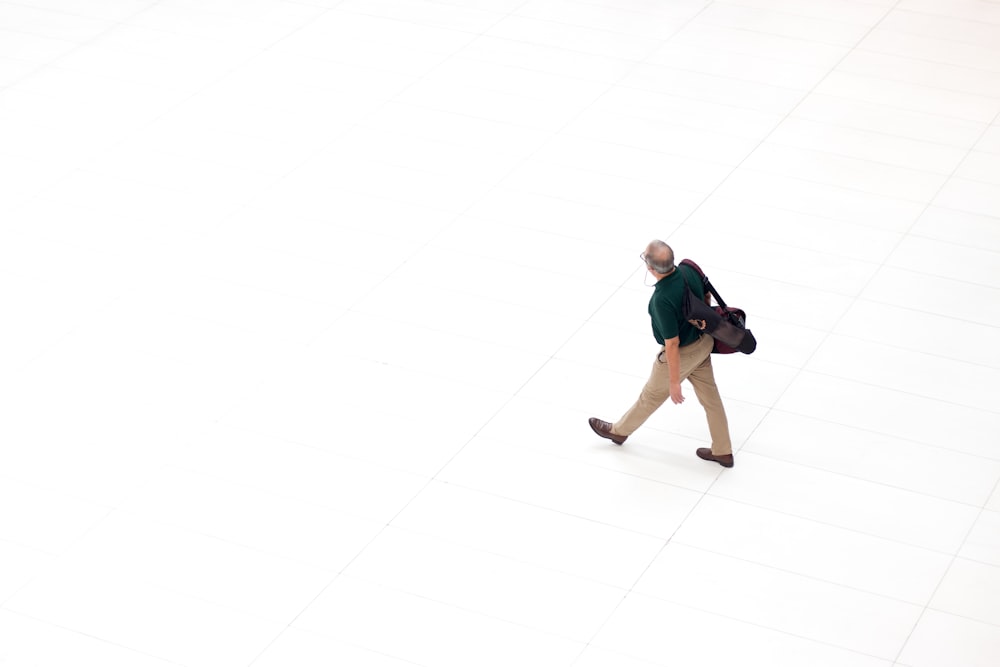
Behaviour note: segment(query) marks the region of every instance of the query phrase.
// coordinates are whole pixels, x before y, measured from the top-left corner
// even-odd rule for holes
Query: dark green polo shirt
[[[681,347],[697,341],[701,333],[683,318],[683,300],[685,292],[685,277],[694,294],[700,298],[704,297],[704,290],[700,277],[692,268],[678,265],[674,272],[658,281],[655,286],[654,291],[649,303],[648,311],[651,317],[653,333],[657,342],[662,345],[665,340],[679,336]]]

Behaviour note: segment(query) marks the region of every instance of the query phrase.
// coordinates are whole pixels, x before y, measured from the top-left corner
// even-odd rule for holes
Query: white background
[[[995,667],[1000,652],[1000,3],[976,0],[0,0],[0,663],[4,667],[614,666]],[[689,385],[684,406],[666,405],[620,449],[588,430],[589,415],[615,421],[637,396],[655,354],[638,254],[655,237],[699,262],[729,301],[748,310],[759,351],[714,359],[737,450],[731,471],[695,458],[708,430]]]

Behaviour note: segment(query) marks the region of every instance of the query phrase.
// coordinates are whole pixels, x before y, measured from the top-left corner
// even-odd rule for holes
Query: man
[[[712,442],[710,448],[697,448],[697,457],[731,468],[734,464],[727,418],[714,377],[711,361],[714,340],[710,335],[703,334],[683,317],[683,303],[687,284],[698,298],[704,298],[704,288],[697,273],[685,266],[675,267],[673,250],[663,241],[653,240],[641,256],[649,271],[656,280],[655,288],[648,307],[655,339],[663,346],[654,363],[651,375],[634,405],[614,424],[590,417],[589,424],[597,434],[620,445],[637,429],[669,398],[675,405],[685,401],[681,388],[682,380],[689,380],[699,401],[705,410]]]

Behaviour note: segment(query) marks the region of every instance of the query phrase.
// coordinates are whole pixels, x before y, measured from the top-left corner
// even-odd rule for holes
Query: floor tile
[[[89,578],[76,575],[54,574],[29,585],[5,603],[5,609],[62,628],[72,628],[76,633],[174,664],[205,665],[240,665],[252,660],[286,624],[267,620],[199,599],[187,597],[147,584],[142,585],[99,576]],[[172,628],[169,633],[162,632],[162,623]],[[100,655],[91,645],[83,650]]]
[[[528,564],[519,563],[498,555],[474,550],[395,528],[388,528],[345,571],[345,575],[412,595],[580,642],[584,642],[600,628],[609,609],[625,596],[624,590]],[[400,563],[398,553],[407,553],[407,558]]]
[[[324,364],[322,355],[312,354],[292,365],[287,373],[275,377],[259,387],[225,415],[222,424],[373,462],[399,470],[431,475],[442,467],[510,397],[502,393],[478,390],[443,379],[337,355],[329,365]],[[443,404],[451,405],[454,411],[447,429],[437,427]],[[336,380],[340,373],[357,378],[350,387],[343,386]],[[394,393],[386,395],[388,385],[394,387]]]
[[[291,628],[309,631],[393,657],[402,657],[418,664],[465,666],[471,660],[484,665],[507,665],[519,662],[541,661],[545,664],[569,667],[585,645],[502,620],[342,575],[317,598],[295,622]],[[384,633],[385,627],[395,628],[391,634]],[[484,644],[492,647],[486,653],[482,649]]]
[[[512,393],[525,383],[548,359],[543,353],[525,351],[484,341],[473,335],[459,336],[433,329],[409,325],[405,343],[396,329],[396,319],[389,312],[375,316],[347,313],[317,339],[317,344],[342,349],[349,349],[355,357],[417,373],[435,376],[475,386]]]
[[[619,6],[598,4],[588,8],[578,8],[565,0],[529,0],[516,8],[514,14],[540,20],[569,23],[573,25],[648,38],[665,39],[674,33],[678,27],[697,14],[701,6],[696,2],[682,2],[669,6],[658,6],[654,4]]]
[[[794,89],[809,90],[824,76],[827,70],[823,66],[807,65],[797,62],[758,57],[747,53],[741,53],[739,58],[733,58],[733,53],[713,47],[698,47],[690,43],[676,44],[668,42],[647,59],[650,63],[669,66],[675,68]]]
[[[960,10],[958,5],[951,5],[951,11],[945,3],[906,2],[885,17],[884,22],[885,29],[907,35],[916,35],[932,37],[959,44],[974,44],[982,46],[992,46],[997,43],[992,39],[997,33],[996,27],[987,20],[983,21],[984,15],[970,15]],[[980,12],[989,12],[988,6],[979,6]]]
[[[0,660],[11,665],[32,665],[36,667],[56,667],[71,662],[106,665],[110,667],[168,667],[176,663],[138,649],[132,648],[5,610],[0,610],[0,626],[4,631],[4,646],[0,651]]]
[[[887,136],[881,133],[844,128],[837,125],[793,118],[789,118],[782,122],[768,138],[768,142],[786,146],[793,146],[803,149],[825,152],[934,173],[950,175],[966,157],[967,151],[964,147],[951,147],[929,142]]]
[[[447,26],[436,25],[418,20],[402,20],[389,14],[390,9],[385,2],[381,5],[389,11],[358,11],[360,5],[346,6],[339,3],[317,19],[308,26],[322,32],[332,42],[364,35],[371,43],[387,46],[396,46],[415,51],[449,55],[459,50],[474,39],[474,34]],[[409,11],[420,11],[411,7]],[[402,12],[407,8],[397,8]],[[431,6],[431,10],[440,9]]]
[[[565,133],[605,143],[624,145],[637,149],[651,150],[666,156],[687,158],[693,168],[701,163],[708,154],[714,159],[706,167],[715,166],[716,184],[729,170],[719,171],[722,164],[731,168],[743,160],[753,149],[756,143],[753,138],[745,138],[729,133],[719,132],[716,128],[702,129],[695,124],[666,123],[659,119],[648,119],[636,116],[635,112],[618,111],[608,112],[596,109],[589,109],[567,125]],[[639,179],[650,180],[650,171],[647,167],[634,175]],[[665,184],[683,185],[683,181],[677,178],[664,181]]]
[[[1000,567],[993,565],[957,558],[952,564],[936,592],[929,606],[933,609],[997,625],[1000,618],[1000,607],[997,603],[997,591],[1000,586]]]
[[[669,124],[737,137],[746,141],[760,141],[782,118],[784,114],[732,106],[724,101],[713,101],[689,96],[675,90],[657,91],[626,86],[614,86],[579,116],[582,121],[593,115],[599,117],[623,117],[620,123],[627,129],[626,119],[643,119],[645,127],[660,128],[661,136],[670,132]],[[623,136],[603,128],[604,135],[614,137]],[[666,153],[670,144],[660,144]],[[591,131],[598,131],[596,124],[591,124]]]
[[[899,244],[885,263],[895,268],[924,273],[1000,289],[1000,283],[991,272],[992,263],[995,258],[993,252],[971,248],[963,244],[948,244],[907,235]],[[930,253],[934,253],[938,260],[929,266],[926,260]]]
[[[1000,565],[1000,529],[1000,512],[985,509],[981,514],[969,535],[968,535],[959,555],[970,560],[995,565]]]
[[[787,114],[805,94],[803,90],[789,87],[760,83],[722,76],[651,64],[643,64],[638,66],[622,81],[621,85],[659,93],[668,93],[716,104],[732,104],[733,100],[738,100],[737,106],[753,111],[774,114]]]
[[[793,275],[795,285],[815,291],[826,291],[852,297],[860,292],[878,269],[875,265],[821,252],[799,249],[793,253],[783,244],[760,239],[742,239],[739,245],[713,250],[713,240],[717,236],[712,231],[685,226],[670,237],[670,243],[685,256],[696,258],[709,255],[714,262],[733,272],[775,280],[786,280]],[[708,273],[709,269],[702,266],[728,304],[735,305],[737,294],[724,280]]]
[[[1000,462],[851,427],[772,410],[755,430],[742,450],[778,459],[971,505],[982,506],[1000,478]]]
[[[935,355],[902,350],[883,343],[875,343],[834,335],[827,339],[812,357],[806,368],[810,371],[942,401],[947,400],[956,404],[987,411],[994,409],[1000,397],[1000,391],[994,391],[996,378],[1000,375],[1000,370],[982,367],[977,364],[945,359]],[[950,377],[965,391],[959,394],[927,379]]]
[[[892,662],[834,646],[824,644],[718,615],[633,593],[620,606],[591,644],[596,647],[622,653],[629,657],[662,665],[692,662],[709,665],[723,665],[735,661],[747,665],[794,665],[806,662],[814,665],[887,666]],[[720,633],[729,639],[724,642],[716,641]]]
[[[625,59],[571,51],[554,46],[529,43],[523,41],[490,36],[480,36],[461,50],[461,57],[473,60],[515,66],[546,73],[611,84],[621,79],[635,64]],[[520,3],[512,2],[514,6]]]
[[[983,132],[983,123],[949,118],[916,110],[912,111],[899,109],[892,106],[815,93],[802,101],[789,116],[793,118],[800,118],[863,130],[873,134],[894,136],[943,144],[957,148],[968,148],[974,144]]]
[[[755,359],[793,368],[802,368],[823,341],[826,335],[822,330],[786,321],[764,317],[755,312],[747,315],[746,324],[757,340],[758,346],[753,354]]]
[[[878,433],[996,460],[1000,457],[995,448],[976,434],[996,419],[993,413],[964,406],[950,402],[945,403],[913,394],[891,390],[849,380],[807,373],[798,376],[776,406],[780,410]]]
[[[996,288],[907,270],[885,267],[879,270],[865,289],[864,297],[873,301],[890,304],[923,312],[931,312],[947,317],[993,326],[1000,322],[1000,308],[994,308]],[[931,309],[927,304],[932,300],[936,305]]]
[[[102,20],[82,15],[72,15],[62,11],[63,7],[45,8],[15,5],[3,8],[3,17],[8,24],[17,27],[20,32],[38,36],[82,42],[93,38],[112,25],[108,20]]]
[[[911,166],[897,166],[875,161],[816,150],[803,145],[788,147],[769,141],[752,154],[744,164],[746,168],[800,178],[807,181],[899,199],[924,202],[945,183],[945,175],[917,169]]]
[[[608,210],[597,204],[571,200],[551,194],[532,192],[510,188],[502,185],[486,195],[468,210],[469,215],[564,236],[569,238],[596,242],[620,248],[624,242],[609,230],[606,224]],[[649,239],[677,227],[679,223],[664,223],[662,219],[648,212],[630,213],[616,209],[614,213],[616,225],[630,230],[629,242],[625,244],[629,249],[636,247],[633,238]],[[637,257],[644,246],[641,241],[633,254]]]
[[[633,584],[663,546],[664,540],[555,510],[548,510],[520,500],[513,500],[446,482],[434,482],[425,489],[393,519],[392,525],[410,531],[425,534],[479,551],[490,553],[627,590]]]
[[[889,599],[688,547],[670,544],[657,558],[633,589],[637,592],[667,600],[683,606],[708,611],[832,645],[842,646],[861,653],[891,660],[896,656],[921,612],[923,607]]]
[[[17,479],[6,478],[1,488],[8,508],[19,506],[25,511],[9,511],[0,516],[3,538],[19,549],[28,548],[51,554],[59,554],[98,524],[110,511],[108,507],[66,496]]]
[[[555,457],[534,454],[527,450],[505,448],[502,443],[477,439],[471,443],[437,476],[439,480],[628,530],[663,539],[669,538],[700,499],[700,493],[693,489],[662,483]]]
[[[479,296],[575,318],[579,320],[591,315],[596,307],[615,291],[617,283],[592,277],[572,277],[559,272],[517,264],[509,258],[502,260],[474,256],[435,246],[425,246],[409,258],[404,268],[407,278],[428,288],[442,287],[461,291],[474,297]],[[475,282],[456,280],[461,275],[477,276]],[[594,304],[594,295],[603,295],[598,304]]]
[[[1000,511],[1000,487],[997,488],[999,489],[995,489],[991,497],[987,502],[986,509],[997,511]]]
[[[699,147],[707,143],[728,144],[726,151],[712,151],[716,156],[731,155],[735,158],[741,147],[730,139],[709,135],[697,136],[696,131],[688,128],[680,137],[665,134],[656,137],[656,130],[636,119],[631,119],[630,127],[639,126],[635,135],[629,136],[620,131],[612,138],[593,129],[605,125],[593,121],[594,114],[588,113],[570,125],[566,132],[546,144],[533,157],[539,160],[565,166],[580,166],[591,170],[664,185],[672,185],[681,189],[708,193],[732,168],[725,163],[700,160],[695,155],[705,152]]]
[[[467,59],[460,54],[442,63],[426,74],[423,80],[446,83],[447,85],[484,89],[518,97],[531,98],[554,104],[564,104],[575,107],[584,106],[592,102],[606,89],[606,84],[529,70],[519,67]]]
[[[862,43],[862,48],[867,51],[872,51],[882,54],[925,60],[957,67],[981,70],[980,74],[988,74],[985,69],[996,71],[996,67],[990,68],[988,64],[995,56],[996,51],[992,46],[960,41],[929,35],[911,33],[892,28],[890,24],[878,27],[869,34]],[[897,14],[906,14],[906,12],[897,12]]]
[[[556,22],[516,15],[510,15],[495,24],[486,31],[487,36],[582,52],[594,55],[631,60],[640,60],[650,54],[660,43],[657,39],[623,33],[615,34],[599,29],[569,24],[563,21]]]
[[[949,180],[935,198],[934,204],[974,214],[991,216],[995,217],[1000,208],[1000,185],[957,177]]]
[[[416,23],[454,30],[481,32],[504,16],[497,12],[476,8],[465,9],[439,5],[435,3],[423,2],[414,5],[386,0],[378,0],[374,2],[360,2],[356,0],[347,0],[336,6],[338,10],[366,14],[388,18],[399,21]]]
[[[131,514],[284,558],[300,562],[335,573],[344,568],[384,527],[385,523],[366,517],[365,508],[357,508],[361,512],[348,512],[343,508],[332,510],[211,477],[178,470],[164,470],[160,476],[150,480],[142,491],[121,503],[120,509]],[[327,526],[328,530],[316,530],[319,525]]]
[[[329,570],[309,566],[215,538],[148,520],[138,515],[116,512],[103,521],[68,550],[50,569],[36,578],[37,583],[50,577],[105,580],[112,587],[147,586],[179,596],[205,601],[259,618],[284,623],[294,618],[335,576]]]
[[[996,24],[1000,14],[997,9],[989,6],[983,7],[977,3],[969,2],[960,2],[956,6],[942,0],[906,0],[901,3],[900,9],[930,14],[935,16],[985,22]]]
[[[973,247],[996,251],[1000,246],[1000,237],[993,223],[993,218],[987,215],[978,215],[931,205],[913,226],[911,234],[917,236],[960,244],[969,244],[970,239],[977,240]],[[949,224],[942,224],[945,220]]]
[[[864,33],[864,21],[846,21],[840,12],[836,12],[837,21],[828,20],[829,16],[818,16],[781,11],[786,7],[782,4],[777,7],[764,7],[729,5],[713,6],[699,16],[699,20],[715,25],[733,27],[786,37],[806,38],[811,41],[851,45]],[[874,14],[878,10],[871,9]],[[869,16],[866,20],[872,20]]]
[[[43,576],[49,572],[55,557],[35,548],[20,545],[10,541],[5,541],[0,547],[0,561],[4,564],[3,573],[0,577],[0,605],[41,574]]]
[[[977,95],[995,95],[1000,85],[1000,72],[992,72],[984,70],[975,63],[969,63],[976,66],[965,67],[937,62],[926,62],[931,59],[920,52],[921,60],[882,53],[873,53],[859,49],[848,55],[838,66],[838,71],[860,74],[871,77],[882,78],[924,86]]]
[[[621,667],[650,667],[654,665],[660,665],[665,663],[659,662],[653,662],[632,657],[617,651],[599,648],[590,644],[574,663],[574,667],[598,667],[611,664],[618,665]]]
[[[713,486],[710,493],[717,496],[908,544],[947,553],[956,553],[979,514],[974,507],[815,470],[746,453],[740,453],[740,474],[725,475]]]
[[[617,285],[635,270],[635,263],[620,257],[610,258],[605,246],[582,239],[569,238],[559,234],[532,230],[521,226],[467,216],[463,216],[434,238],[432,245],[453,254],[513,263],[519,266],[555,272],[570,277],[576,277],[575,268],[582,262],[592,267],[588,274],[591,279]],[[483,237],[494,239],[490,244],[482,244]],[[566,256],[574,258],[567,262]]]
[[[878,322],[892,321],[899,330],[908,332],[904,340],[893,340],[893,347],[923,354],[931,353],[935,357],[993,368],[1000,367],[1000,351],[995,352],[977,347],[954,343],[967,337],[974,340],[987,336],[992,327],[939,314],[920,311],[887,303],[878,303],[862,298],[856,301],[838,323],[834,332],[838,334],[872,343],[874,350],[885,344],[885,335]]]
[[[703,194],[671,185],[662,185],[594,172],[576,167],[566,167],[556,166],[533,159],[525,162],[504,179],[503,187],[533,193],[543,193],[633,215],[648,215],[654,211],[669,220],[682,220],[689,215],[703,198]],[[620,199],[616,193],[626,193],[626,199]]]
[[[926,207],[926,202],[916,202],[885,195],[846,189],[831,183],[816,182],[803,178],[800,173],[784,174],[752,169],[742,164],[716,191],[720,195],[777,207],[793,211],[821,216],[889,231],[905,232]]]
[[[1000,633],[996,625],[984,623],[928,609],[924,614],[896,663],[910,667],[928,667],[951,663],[956,660],[970,667],[986,667],[993,664],[1000,655]]]
[[[836,255],[867,262],[882,262],[900,241],[900,234],[846,221],[837,221],[828,217],[805,213],[735,198],[713,196],[703,204],[685,221],[685,225],[700,227],[735,238],[764,240],[798,249]]]
[[[304,667],[324,667],[331,664],[348,664],[360,667],[411,667],[416,663],[387,655],[377,647],[363,648],[346,641],[333,640],[316,633],[286,628],[277,639],[263,650],[263,651],[252,663],[261,667],[277,667],[282,665],[295,664]]]
[[[884,105],[910,111],[926,112],[944,116],[952,119],[985,123],[991,122],[997,110],[997,101],[991,97],[928,87],[896,80],[871,76],[861,73],[835,71],[830,74],[814,89],[814,93],[846,98],[867,103]]]
[[[952,560],[950,555],[911,546],[805,518],[710,495],[703,499],[673,539],[676,543],[824,581],[916,605],[925,605],[930,599]]]
[[[332,509],[355,506],[358,515],[386,521],[408,503],[429,481],[425,476],[403,472],[353,457],[314,447],[304,446],[226,426],[212,425],[199,432],[193,432],[177,449],[185,455],[176,465],[185,469],[240,485],[253,487],[278,496]]]
[[[983,134],[976,146],[976,150],[992,153],[1000,152],[1000,126],[995,121]]]
[[[1000,185],[1000,178],[996,175],[1000,167],[1000,154],[982,151],[972,151],[965,159],[956,171],[956,176],[970,180],[987,182],[996,185]]]

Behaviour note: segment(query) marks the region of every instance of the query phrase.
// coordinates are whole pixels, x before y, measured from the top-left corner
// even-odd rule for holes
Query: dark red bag
[[[726,354],[740,352],[750,355],[756,348],[756,340],[751,331],[745,327],[746,315],[742,309],[727,306],[708,278],[696,263],[688,259],[684,259],[679,264],[690,267],[700,276],[706,296],[706,300],[699,299],[688,284],[684,305],[684,315],[693,325],[711,335],[715,340],[713,353]],[[713,307],[707,302],[709,293],[714,297],[718,305]]]

